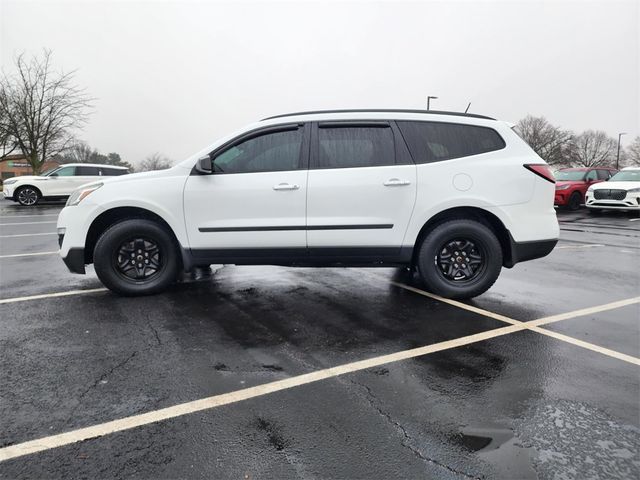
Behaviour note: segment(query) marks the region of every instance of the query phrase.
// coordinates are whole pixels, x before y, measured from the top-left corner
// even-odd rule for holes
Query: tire
[[[41,198],[41,194],[37,188],[28,185],[19,188],[15,193],[14,191],[14,197],[20,205],[29,207],[37,205]]]
[[[567,203],[567,209],[573,211],[577,210],[580,208],[582,200],[582,195],[578,192],[574,192],[569,198],[568,202]]]
[[[500,273],[503,260],[501,245],[493,231],[487,226],[477,221],[468,219],[455,219],[439,224],[428,233],[419,248],[417,261],[420,276],[430,291],[443,297],[457,299],[468,299],[486,292],[496,281]]]
[[[108,228],[97,240],[94,251],[94,266],[98,277],[107,288],[119,294],[127,296],[149,295],[160,292],[176,280],[179,268],[178,252],[172,236],[168,231],[157,223],[146,219],[129,219],[120,222]]]

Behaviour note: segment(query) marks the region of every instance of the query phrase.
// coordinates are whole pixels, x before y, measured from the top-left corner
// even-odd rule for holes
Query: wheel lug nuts
[[[131,260],[131,264],[135,264],[135,260]]]
[[[146,264],[149,264],[149,260],[147,258],[145,261]]]

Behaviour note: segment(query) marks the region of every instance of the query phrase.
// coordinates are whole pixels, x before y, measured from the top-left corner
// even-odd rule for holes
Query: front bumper
[[[567,191],[556,191],[554,199],[554,205],[561,206],[566,206],[567,204],[568,196]]]
[[[623,200],[600,199],[595,199],[592,192],[588,192],[586,196],[586,200],[585,204],[588,209],[598,209],[607,210],[605,209],[628,211],[640,211],[640,193],[634,192],[628,192]]]
[[[58,241],[60,248],[59,254],[67,267],[71,272],[85,274],[85,244],[88,232],[92,222],[99,214],[103,212],[103,208],[85,200],[78,205],[65,207],[59,214],[57,223],[58,237]]]
[[[66,256],[62,257],[63,261],[71,273],[85,274],[85,263],[84,248],[71,248],[68,252]]]
[[[14,190],[13,185],[8,186],[4,185],[3,186],[3,196],[5,200],[14,200]]]

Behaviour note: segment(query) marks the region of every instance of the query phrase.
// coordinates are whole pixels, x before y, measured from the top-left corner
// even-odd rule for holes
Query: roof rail
[[[444,111],[409,109],[344,109],[340,110],[324,110],[310,111],[296,112],[271,116],[260,120],[262,121],[292,116],[308,115],[330,113],[375,113],[379,112],[392,113],[418,113],[442,115],[447,115],[477,118],[491,120],[495,120],[495,118],[482,115],[468,113]]]

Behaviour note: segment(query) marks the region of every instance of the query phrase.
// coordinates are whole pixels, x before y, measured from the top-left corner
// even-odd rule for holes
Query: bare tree
[[[10,132],[8,126],[9,118],[6,111],[2,108],[0,108],[0,162],[17,149],[17,144],[15,139]],[[0,83],[0,97],[6,96],[6,92],[3,86]],[[5,102],[0,98],[0,106]]]
[[[632,143],[626,147],[625,152],[625,161],[630,165],[640,166],[640,136],[636,136]]]
[[[520,135],[531,147],[536,153],[548,163],[552,165],[568,165],[570,161],[569,156],[571,141],[573,135],[572,131],[564,130],[551,124],[543,117],[536,117],[529,115],[521,119],[515,127]]]
[[[172,161],[162,154],[158,153],[153,153],[145,158],[140,164],[139,171],[148,171],[168,169],[172,166]]]
[[[74,141],[71,146],[67,148],[62,156],[64,163],[91,163],[94,151],[86,142],[80,141]]]
[[[615,160],[616,144],[615,140],[602,131],[587,130],[574,138],[571,153],[572,161],[574,165],[585,167],[603,166],[612,164]]]
[[[64,150],[71,141],[73,132],[84,125],[87,119],[91,100],[83,90],[73,84],[73,73],[57,73],[53,71],[51,51],[45,50],[41,58],[35,56],[27,60],[24,55],[19,55],[15,60],[16,74],[11,76],[3,72],[0,81],[0,112],[2,135],[13,139],[35,173],[39,172],[44,162]]]

